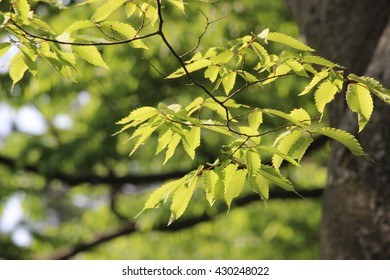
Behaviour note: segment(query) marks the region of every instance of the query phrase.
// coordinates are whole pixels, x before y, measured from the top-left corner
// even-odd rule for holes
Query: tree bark
[[[354,157],[340,145],[334,144],[329,165],[328,184],[324,193],[323,208],[320,242],[321,259],[390,259],[390,163],[387,159],[390,154],[390,107],[382,102],[375,99],[375,108],[370,122],[357,137],[366,151],[372,156],[377,163]],[[309,44],[317,50],[319,54],[347,67],[352,72],[373,77],[379,80],[386,86],[390,86],[390,21],[390,0],[371,1],[367,0],[354,1],[350,0],[287,0],[292,12]],[[330,124],[357,134],[356,117],[348,110],[342,93],[340,94],[328,109]]]

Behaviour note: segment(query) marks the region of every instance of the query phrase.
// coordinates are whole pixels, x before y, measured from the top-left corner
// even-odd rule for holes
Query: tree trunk
[[[390,161],[385,159],[390,153],[390,107],[377,99],[371,121],[357,137],[366,151],[373,157],[377,164],[361,158],[356,158],[340,145],[334,144],[329,165],[328,184],[324,193],[320,244],[321,258],[326,259],[390,259]],[[390,26],[390,0],[366,0],[355,1],[349,0],[287,0],[289,5],[309,44],[317,50],[319,54],[347,67],[350,71],[360,75],[364,74],[378,79],[388,87],[390,86]],[[340,94],[328,109],[330,124],[357,134],[356,116],[350,113],[343,98],[343,94]]]

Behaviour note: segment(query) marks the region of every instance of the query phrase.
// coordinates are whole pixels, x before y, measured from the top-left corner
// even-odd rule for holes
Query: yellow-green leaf
[[[280,33],[273,32],[269,32],[267,38],[267,40],[277,42],[291,47],[300,50],[305,51],[309,51],[311,52],[315,50],[311,48],[300,41],[290,36]]]
[[[180,135],[175,133],[172,137],[172,138],[169,144],[166,152],[165,159],[163,163],[163,166],[173,155],[175,150],[181,139],[181,137]]]
[[[10,63],[9,74],[13,82],[12,89],[16,83],[22,79],[24,74],[28,68],[23,58],[23,56],[22,52],[18,52],[10,61]]]
[[[181,0],[167,0],[176,7],[182,12],[185,13],[185,11],[184,2]]]
[[[9,49],[10,49],[11,45],[10,43],[0,43],[0,57],[4,56]]]
[[[135,12],[137,7],[135,3],[131,1],[130,0],[127,4],[126,2],[126,14],[127,18],[131,17],[134,13]]]
[[[324,79],[328,77],[329,75],[329,70],[325,69],[327,70],[323,70],[313,77],[313,78],[310,82],[305,88],[299,95],[300,96],[304,95],[308,93],[320,82]]]
[[[204,74],[205,78],[207,78],[213,83],[217,79],[220,67],[218,66],[212,65],[207,68]]]
[[[229,209],[230,207],[233,199],[239,196],[244,186],[246,180],[246,176],[248,172],[249,171],[245,169],[241,169],[234,172],[234,176],[232,178],[225,186],[224,197],[227,205]]]
[[[269,166],[262,165],[261,169],[259,170],[259,174],[263,176],[266,180],[286,190],[295,192],[295,188],[294,186],[289,180],[279,173],[273,168]]]
[[[183,146],[187,154],[193,159],[195,158],[195,150],[200,144],[200,137],[201,132],[200,127],[195,127],[194,125],[188,132],[188,130],[184,132],[184,137],[182,140]]]
[[[128,1],[126,0],[109,0],[107,1],[99,7],[98,7],[93,15],[91,20],[95,22],[99,22],[104,20],[109,16],[116,10],[125,3]]]
[[[349,107],[352,111],[358,114],[359,133],[365,126],[368,122],[370,118],[374,108],[373,101],[369,90],[364,85],[358,84],[349,84],[347,89],[346,96],[346,100]]]
[[[261,198],[265,201],[267,201],[269,198],[269,186],[268,182],[262,175],[258,174],[254,175],[249,178],[249,182],[253,191],[259,194]]]
[[[236,77],[237,73],[236,72],[232,72],[227,75],[227,76],[223,78],[222,82],[226,95],[228,95],[233,88],[235,84],[236,80]]]
[[[292,147],[298,140],[301,136],[302,132],[297,130],[293,130],[288,134],[284,135],[284,137],[279,140],[277,148],[278,150],[287,155]],[[280,167],[284,159],[284,158],[277,154],[274,154],[272,158],[272,163],[275,169],[279,170]]]
[[[110,69],[109,68],[103,59],[97,48],[94,46],[72,46],[73,50],[84,60],[91,64],[108,69]]]
[[[202,175],[202,184],[206,194],[206,198],[210,205],[211,206],[214,204],[215,200],[215,188],[217,183],[219,179],[218,174],[212,170],[208,170],[210,171],[204,171]]]
[[[198,60],[186,65],[186,68],[189,74],[193,72],[209,66],[211,65],[211,61],[207,59],[202,59]],[[183,69],[185,68],[180,68],[168,76],[167,79],[171,79],[180,77],[186,74],[186,71]]]
[[[18,17],[17,18],[21,20],[23,22],[27,20],[28,20],[29,15],[30,11],[30,6],[28,2],[28,0],[14,0],[10,2],[14,5],[15,10]]]
[[[320,85],[315,93],[315,103],[318,111],[323,115],[324,109],[326,105],[327,104],[333,100],[336,94],[339,90],[338,86],[330,81],[331,80],[326,80]]]
[[[171,140],[173,133],[170,129],[168,129],[159,134],[158,141],[156,152],[155,155],[159,154],[159,153],[167,147]]]
[[[251,113],[250,113],[248,117],[249,127],[253,129],[253,130],[257,130],[261,124],[262,124],[263,120],[262,112],[259,110],[254,109]]]

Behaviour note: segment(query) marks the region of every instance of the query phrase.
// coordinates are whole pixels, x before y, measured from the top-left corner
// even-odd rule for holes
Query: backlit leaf
[[[315,103],[318,111],[323,115],[324,109],[326,105],[327,104],[333,100],[336,94],[339,90],[338,86],[330,81],[331,80],[327,80],[320,85],[315,93]]]
[[[291,47],[300,50],[305,51],[309,51],[311,52],[315,50],[311,48],[306,45],[300,41],[290,36],[280,33],[273,32],[269,32],[267,38],[267,40],[277,42]]]
[[[246,180],[246,176],[248,172],[248,170],[244,169],[239,170],[235,171],[234,176],[229,182],[229,183],[225,185],[225,189],[224,194],[225,201],[229,209],[230,207],[233,199],[239,196],[244,186]]]
[[[108,69],[107,65],[104,61],[101,55],[98,50],[95,46],[72,46],[73,50],[84,60],[96,66],[102,67],[106,69]]]
[[[109,0],[97,8],[92,17],[92,21],[97,22],[103,21],[104,20],[109,16],[116,10],[126,2],[128,1],[126,0]]]
[[[10,61],[10,63],[9,74],[13,82],[12,89],[16,83],[22,79],[24,74],[28,68],[23,58],[23,56],[22,52],[18,52]]]
[[[369,120],[373,111],[374,107],[373,101],[369,90],[363,85],[359,84],[349,84],[347,89],[346,96],[346,100],[349,107],[352,111],[358,114],[359,132],[363,130],[364,126],[368,123]]]
[[[235,84],[236,80],[236,77],[237,73],[236,72],[232,72],[227,75],[227,76],[223,78],[222,82],[226,95],[228,95],[233,88]]]
[[[210,205],[211,206],[214,204],[215,200],[215,187],[218,181],[218,174],[212,170],[208,170],[210,171],[204,171],[202,175],[202,183],[206,194],[206,198]]]

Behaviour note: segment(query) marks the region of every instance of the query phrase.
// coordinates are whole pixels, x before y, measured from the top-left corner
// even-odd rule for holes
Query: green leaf
[[[183,184],[176,189],[173,195],[172,202],[171,207],[170,205],[171,215],[168,224],[169,225],[175,220],[182,216],[187,207],[195,189],[197,182],[198,179],[197,174],[195,174],[188,179],[189,183],[185,185]]]
[[[172,137],[172,138],[169,144],[166,152],[165,159],[163,163],[163,166],[173,155],[175,150],[179,143],[181,139],[181,136],[179,134],[175,133]]]
[[[159,154],[159,153],[167,147],[170,142],[173,135],[173,133],[170,129],[164,130],[166,131],[161,132],[158,138],[158,142],[156,151],[155,155]]]
[[[263,165],[259,171],[259,174],[263,176],[266,180],[286,190],[295,192],[295,188],[291,182],[273,168],[269,166]]]
[[[310,51],[310,52],[314,51],[314,50],[298,40],[290,36],[280,33],[273,32],[269,32],[267,38],[267,40],[277,42],[291,47],[299,50],[306,51]]]
[[[329,75],[329,70],[325,69],[326,70],[323,70],[316,75],[315,75],[311,81],[299,95],[300,96],[304,95],[308,93],[320,82],[324,79],[328,77]]]
[[[208,67],[204,74],[205,78],[207,78],[213,83],[217,79],[220,67],[212,65]]]
[[[287,155],[292,147],[300,138],[302,134],[302,132],[297,130],[292,130],[289,134],[285,134],[279,141],[277,147],[278,150]],[[278,171],[284,159],[283,157],[275,153],[272,158],[272,163],[275,169]]]
[[[70,26],[65,29],[63,33],[69,33],[69,34],[81,29],[90,28],[95,27],[95,24],[93,22],[86,20],[79,20],[81,21],[76,21],[71,24]]]
[[[125,39],[131,39],[136,38],[137,32],[134,27],[129,24],[123,23],[124,22],[110,21],[105,21],[100,24],[100,26],[109,28],[114,31],[119,33]],[[130,43],[133,47],[137,48],[141,48],[148,49],[148,47],[140,40],[136,40]]]
[[[286,160],[292,164],[299,167],[300,165],[290,156],[283,152],[278,149],[272,147],[266,146],[258,146],[258,149],[263,150],[269,152],[273,154],[273,156],[277,155],[278,156],[285,160]],[[276,167],[274,164],[275,169],[277,169],[278,171],[280,164],[279,167],[276,163]]]
[[[15,9],[15,11],[17,15],[17,19],[21,20],[22,22],[27,21],[29,16],[30,10],[30,6],[28,2],[28,0],[14,0],[10,2],[12,3],[12,4]]]
[[[99,7],[96,10],[91,19],[91,20],[95,22],[99,22],[104,20],[109,16],[116,10],[125,3],[128,1],[126,0],[109,0],[107,1]]]
[[[246,154],[246,163],[245,161],[248,170],[251,175],[256,173],[260,168],[261,164],[261,159],[259,154],[254,150],[249,150]]]
[[[213,64],[215,64],[219,65],[228,63],[234,56],[236,54],[233,51],[227,50],[215,56],[210,58],[211,62],[212,60]]]
[[[131,1],[129,2],[127,2],[126,5],[125,10],[126,8],[126,17],[128,18],[132,16],[136,10],[137,7],[135,3]]]
[[[262,175],[258,174],[254,175],[249,178],[249,182],[253,191],[259,194],[262,200],[267,201],[269,198],[269,185],[267,180]]]
[[[10,43],[0,43],[0,57],[4,56],[9,49],[10,49],[11,45]]]
[[[236,81],[236,77],[237,73],[236,72],[232,72],[227,75],[227,76],[223,78],[222,82],[225,92],[226,95],[228,95],[231,90],[232,90],[234,86]]]
[[[154,116],[158,114],[158,112],[156,108],[147,106],[144,106],[132,111],[127,117],[123,118],[115,124],[131,124],[131,126],[136,126],[144,122]]]
[[[181,0],[167,0],[176,7],[182,12],[185,13],[185,11],[184,2]]]
[[[312,144],[313,140],[313,138],[311,137],[300,137],[290,149],[289,153],[293,158],[297,160],[298,164],[300,162],[308,147]]]
[[[207,59],[200,59],[185,66],[189,74],[193,72],[209,66],[213,63],[209,60]],[[180,77],[186,74],[186,72],[183,67],[170,74],[167,78],[167,79],[171,79]]]
[[[250,113],[248,117],[249,127],[254,130],[256,131],[262,123],[263,121],[263,113],[259,110],[254,109],[251,113]]]
[[[225,201],[229,209],[230,209],[231,204],[233,199],[239,196],[244,186],[246,180],[246,176],[249,170],[243,169],[242,170],[238,170],[234,172],[234,176],[233,177],[225,187],[224,195]]]
[[[348,79],[355,81],[367,87],[369,91],[376,95],[381,99],[387,103],[390,104],[390,90],[386,88],[376,80],[372,78],[362,76],[360,77],[354,74],[348,74]]]
[[[311,123],[311,118],[307,111],[302,108],[298,108],[300,109],[294,109],[290,112],[290,116],[297,122],[301,124],[310,125]]]
[[[187,154],[193,159],[195,158],[195,150],[200,144],[200,140],[201,132],[200,127],[193,126],[189,131],[187,129],[184,133],[184,137],[182,140],[183,146]]]
[[[303,62],[313,64],[319,65],[327,67],[334,67],[343,68],[343,67],[324,58],[319,56],[304,56],[303,58]]]
[[[324,128],[319,128],[315,130],[315,132],[324,135],[337,141],[344,145],[347,148],[355,155],[358,156],[363,156],[367,158],[368,158],[367,154],[364,152],[357,139],[351,134],[347,132],[340,129],[333,128],[327,127],[322,127]]]
[[[274,81],[280,77],[287,74],[292,70],[291,67],[286,64],[282,64],[277,66],[276,70],[267,77],[262,84],[265,85],[270,83]]]
[[[303,120],[297,119],[297,116],[294,114],[287,114],[281,111],[273,109],[263,109],[262,111],[267,114],[272,116],[276,116],[284,119],[290,122],[290,123],[300,127],[303,125],[305,125],[308,121],[307,119]]]
[[[261,45],[257,42],[253,42],[251,45],[253,49],[260,59],[262,63],[262,65],[269,63],[270,59],[269,60],[269,55],[266,49]]]
[[[138,213],[136,217],[137,217],[147,209],[159,208],[162,204],[166,202],[167,198],[180,186],[185,183],[186,179],[185,175],[183,178],[171,181],[166,183],[160,187],[155,190],[149,197],[140,213]]]
[[[201,97],[196,97],[191,103],[185,107],[185,110],[189,116],[194,112],[200,109],[203,103],[204,103],[204,99]]]
[[[145,124],[141,126],[140,126],[133,134],[130,139],[132,139],[138,137],[139,137],[131,152],[129,156],[130,156],[147,140],[158,127],[157,125],[149,124]]]
[[[28,68],[28,67],[24,61],[22,52],[18,52],[10,61],[10,63],[9,74],[13,82],[12,89],[16,83],[22,79],[24,74]]]
[[[308,75],[303,65],[296,60],[289,60],[285,62],[293,71],[295,73],[299,76],[306,77],[308,77]]]
[[[363,85],[359,84],[349,84],[347,88],[346,96],[346,100],[349,107],[352,111],[358,114],[359,132],[363,130],[364,127],[368,122],[370,118],[373,111],[374,107],[373,101],[369,90]]]
[[[109,69],[106,63],[105,63],[98,50],[95,46],[72,46],[73,50],[84,60],[91,64],[108,69]]]
[[[331,81],[330,80],[326,80],[320,85],[315,93],[315,103],[317,108],[319,112],[323,115],[324,109],[326,105],[327,104],[333,100],[336,94],[339,90],[339,87]]]
[[[210,207],[211,206],[214,204],[215,200],[215,188],[217,183],[219,179],[218,174],[212,170],[208,170],[210,171],[204,171],[202,175],[202,185],[204,189],[206,194],[206,198],[209,203]]]

